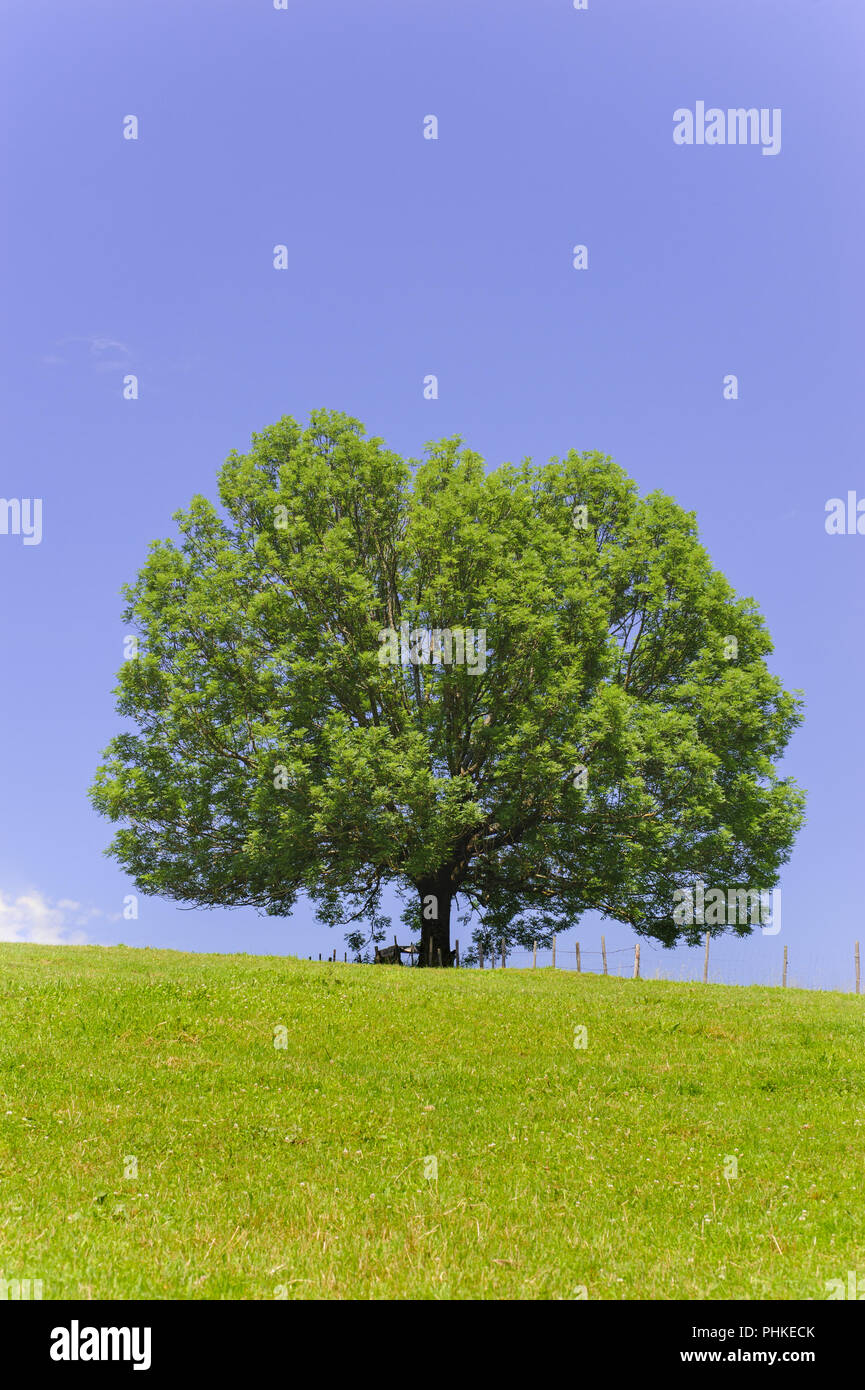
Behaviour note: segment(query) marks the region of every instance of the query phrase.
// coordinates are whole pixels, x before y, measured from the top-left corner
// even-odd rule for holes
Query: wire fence
[[[677,960],[675,968],[671,970],[654,961],[645,959],[645,943],[609,948],[602,936],[600,949],[586,948],[578,942],[571,946],[555,943],[552,947],[508,948],[489,956],[473,951],[475,968],[493,969],[505,967],[521,969],[554,968],[571,972],[610,975],[620,978],[665,979],[694,982],[776,986],[809,989],[840,988],[844,992],[860,993],[860,950],[858,941],[852,942],[849,977],[841,979],[839,984],[826,986],[826,971],[817,963],[800,960],[795,972],[788,945],[778,946],[776,959],[769,963],[769,978],[754,979],[754,959],[744,954],[733,955],[723,949],[718,953],[707,932],[699,951],[702,956],[701,969],[692,961]]]
[[[845,970],[840,978],[836,969],[834,982],[829,984],[824,959],[800,960],[797,965],[790,959],[788,946],[779,947],[768,966],[769,978],[754,979],[754,955],[732,955],[723,948],[719,954],[707,932],[700,950],[702,957],[702,970],[679,958],[672,969],[660,964],[661,950],[646,942],[620,947],[608,947],[602,935],[600,949],[586,948],[578,941],[571,947],[554,938],[552,947],[508,947],[487,955],[476,945],[461,960],[458,940],[452,962],[456,966],[479,969],[557,969],[575,973],[611,975],[618,978],[653,979],[743,985],[759,985],[860,993],[860,953],[858,940],[852,944],[849,975]],[[417,946],[399,947],[395,941],[393,947],[383,948],[381,963],[402,963],[402,954],[408,955],[413,965],[418,951]],[[325,958],[335,964],[339,955],[336,949]],[[348,953],[343,951],[343,963],[349,963]],[[644,947],[650,958],[640,956]],[[354,963],[374,963],[355,959]]]

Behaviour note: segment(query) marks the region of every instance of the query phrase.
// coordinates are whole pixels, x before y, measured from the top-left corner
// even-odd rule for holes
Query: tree
[[[156,542],[127,598],[126,620],[140,632],[140,653],[121,668],[117,709],[138,727],[113,738],[91,792],[95,806],[120,826],[110,850],[141,890],[201,906],[251,906],[270,914],[289,914],[300,892],[310,894],[322,922],[367,922],[381,935],[383,889],[394,887],[407,907],[402,920],[421,933],[420,963],[449,963],[453,903],[479,923],[474,939],[486,947],[547,939],[592,908],[668,945],[697,939],[704,928],[674,919],[675,893],[701,880],[737,888],[773,888],[803,816],[804,795],[774,766],[801,716],[800,703],[765,666],[771,641],[753,599],[738,598],[698,542],[694,517],[660,492],[641,498],[621,468],[596,452],[484,471],[482,459],[455,438],[429,445],[424,462],[408,464],[346,415],[319,410],[305,429],[288,416],[253,439],[249,454],[231,453],[218,480],[223,512],[199,495],[176,518],[181,540]]]

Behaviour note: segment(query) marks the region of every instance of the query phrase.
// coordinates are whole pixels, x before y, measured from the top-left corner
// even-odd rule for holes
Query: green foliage
[[[659,492],[642,499],[620,467],[596,453],[484,471],[482,460],[455,439],[430,445],[425,461],[412,467],[346,416],[321,410],[304,430],[288,416],[228,458],[220,477],[221,511],[201,496],[176,517],[181,539],[156,543],[128,596],[125,620],[141,634],[141,654],[121,670],[117,709],[137,726],[112,740],[91,792],[96,807],[121,825],[111,850],[142,890],[201,905],[252,905],[271,914],[288,914],[301,890],[311,895],[324,922],[366,920],[381,929],[381,891],[390,884],[406,898],[408,925],[421,926],[418,895],[430,888],[476,916],[481,942],[541,940],[594,908],[664,942],[698,933],[673,922],[674,891],[701,878],[730,887],[772,888],[803,816],[803,795],[775,767],[800,716],[799,703],[766,668],[770,638],[753,600],[738,598],[698,542],[694,517]],[[486,631],[485,670],[458,664],[381,664],[381,631],[413,628]],[[730,637],[739,644],[735,659],[724,659]]]

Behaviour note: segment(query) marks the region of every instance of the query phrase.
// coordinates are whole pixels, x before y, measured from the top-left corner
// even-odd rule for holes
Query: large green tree
[[[394,887],[406,905],[404,920],[421,931],[421,962],[450,960],[453,905],[471,916],[479,943],[523,941],[566,928],[592,908],[668,945],[702,931],[673,919],[674,894],[699,879],[729,887],[772,888],[803,816],[803,795],[774,767],[800,717],[799,702],[765,666],[771,640],[753,600],[738,598],[698,541],[694,517],[660,492],[641,498],[621,468],[596,452],[484,471],[482,459],[453,439],[430,445],[423,463],[407,463],[343,414],[319,411],[304,429],[289,416],[254,438],[248,454],[230,454],[219,476],[221,510],[200,495],[176,518],[181,539],[154,543],[135,584],[128,588],[125,618],[140,635],[140,651],[121,670],[117,709],[137,727],[112,739],[91,791],[96,808],[121,825],[110,849],[141,890],[201,906],[250,905],[271,914],[288,914],[303,891],[328,923],[382,922],[382,890]]]

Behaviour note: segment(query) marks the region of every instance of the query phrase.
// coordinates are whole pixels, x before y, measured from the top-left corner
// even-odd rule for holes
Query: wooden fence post
[[[501,946],[501,968],[506,968],[506,951],[504,939],[502,939]]]
[[[429,940],[428,951],[428,966],[431,968],[433,965],[433,942],[431,936]]]
[[[785,944],[783,952],[783,964],[782,987],[786,987],[787,979],[787,968],[788,948]]]
[[[439,968],[443,968],[443,963],[441,950],[438,946],[437,951],[438,964]]]
[[[640,979],[640,944],[636,942],[635,948],[634,979]]]
[[[603,974],[607,975],[608,971],[607,966],[607,956],[604,936],[602,935],[601,939],[603,962]]]
[[[552,968],[555,969],[556,967],[556,936],[554,933],[553,937],[552,948]]]
[[[535,969],[536,968],[537,954],[537,943],[536,938],[533,943],[533,957],[532,968]]]
[[[460,940],[456,939],[455,944],[455,964],[458,969],[459,966],[459,941]]]
[[[578,973],[582,972],[581,971],[581,966],[580,945],[578,941],[576,943],[576,968]]]
[[[484,968],[484,960],[483,949],[479,946],[478,950],[479,962],[479,967],[482,971]]]
[[[709,951],[710,934],[706,932],[705,935],[705,949],[704,960],[703,983],[708,983]]]
[[[855,943],[855,991],[857,995],[860,993],[860,960],[859,943],[857,939]]]

